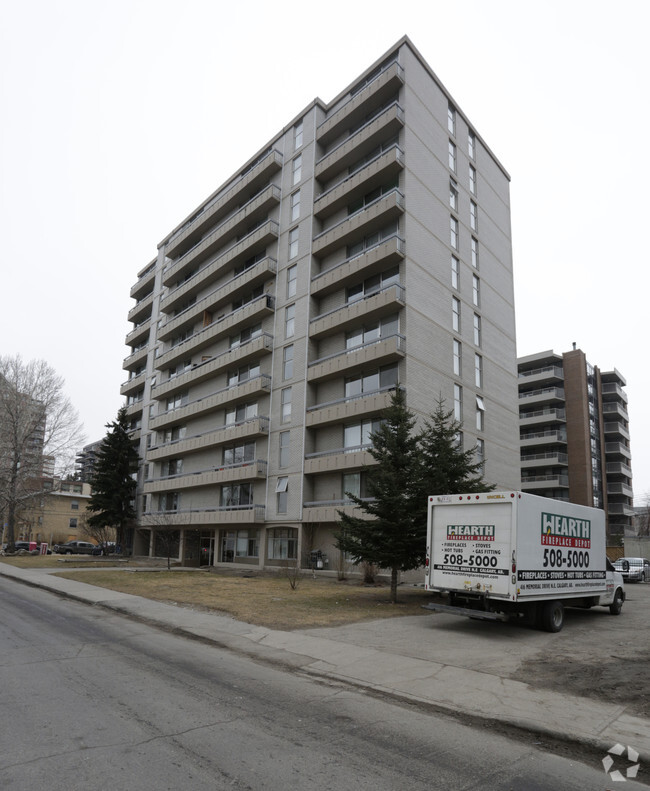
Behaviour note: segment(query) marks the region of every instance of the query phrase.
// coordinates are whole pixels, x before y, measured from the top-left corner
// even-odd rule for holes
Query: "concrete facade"
[[[515,331],[508,175],[409,40],[404,38],[328,104],[316,99],[160,243],[157,257],[144,267],[130,293],[136,301],[128,316],[134,326],[125,339],[131,350],[123,365],[130,375],[121,388],[143,463],[138,484],[139,525],[134,550],[154,554],[156,531],[179,530],[179,556],[186,563],[236,563],[269,567],[295,559],[306,566],[311,550],[321,550],[331,570],[341,563],[333,544],[338,509],[350,509],[344,491],[364,491],[364,465],[371,463],[367,438],[398,383],[405,389],[408,406],[421,421],[431,413],[439,396],[457,410],[463,424],[463,444],[484,455],[486,479],[503,488],[519,488]]]
[[[616,540],[632,531],[633,497],[629,423],[624,379],[618,371],[604,372],[589,363],[581,349],[575,349],[560,355],[549,350],[518,359],[522,490],[531,493],[604,509],[607,516],[608,539]]]

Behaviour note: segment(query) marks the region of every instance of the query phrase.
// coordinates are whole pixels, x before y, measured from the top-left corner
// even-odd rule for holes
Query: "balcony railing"
[[[550,387],[548,388],[543,388],[519,393],[519,400],[544,396],[552,398],[564,399],[565,393],[563,388]]]
[[[564,374],[562,367],[556,366],[548,366],[531,370],[518,371],[518,378],[525,378],[533,376],[538,376],[544,374],[551,374],[556,377],[563,378]]]
[[[366,294],[361,298],[350,302],[346,302],[330,310],[311,319],[310,325],[324,318],[357,305],[375,297],[379,294],[388,292],[391,288],[395,290],[395,298],[400,301],[405,301],[405,288],[401,284],[393,283]]]
[[[323,402],[313,406],[307,407],[306,411],[309,412],[333,406],[340,404],[349,403],[368,397],[391,391],[396,389],[396,385],[392,384],[375,390],[361,393],[327,402]]]
[[[161,448],[174,447],[180,443],[182,443],[221,432],[243,425],[259,421],[261,430],[268,429],[269,418],[265,416],[256,416],[250,418],[230,423],[201,432],[185,436],[165,442],[151,445],[148,450],[156,450]]]

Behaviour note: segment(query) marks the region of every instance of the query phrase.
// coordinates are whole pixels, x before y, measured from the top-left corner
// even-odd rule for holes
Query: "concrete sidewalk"
[[[252,657],[402,699],[431,705],[443,710],[502,723],[566,741],[581,743],[605,752],[616,743],[633,746],[640,754],[642,763],[650,762],[650,720],[626,714],[626,707],[531,687],[525,683],[502,677],[496,669],[484,673],[455,663],[448,651],[443,663],[409,654],[409,645],[417,645],[417,630],[425,619],[421,617],[390,620],[407,622],[392,627],[415,632],[397,641],[381,640],[381,634],[390,631],[391,624],[384,620],[362,625],[358,632],[361,644],[350,643],[351,630],[347,628],[286,632],[250,625],[226,616],[191,610],[58,577],[49,570],[20,569],[0,562],[0,575],[33,586],[49,590],[71,599],[110,610],[175,633],[187,635]],[[419,626],[410,626],[409,621],[417,622]]]

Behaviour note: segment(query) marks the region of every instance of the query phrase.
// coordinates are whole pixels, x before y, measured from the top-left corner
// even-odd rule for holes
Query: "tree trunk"
[[[391,603],[397,603],[397,589],[398,569],[395,567],[391,567],[391,588],[390,599]]]

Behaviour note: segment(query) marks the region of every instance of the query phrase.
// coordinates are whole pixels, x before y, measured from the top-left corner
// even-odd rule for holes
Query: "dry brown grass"
[[[208,610],[230,615],[241,621],[270,628],[286,630],[340,625],[379,618],[427,614],[421,606],[431,600],[432,595],[421,588],[400,585],[397,605],[389,602],[389,586],[367,587],[356,581],[340,582],[331,578],[303,578],[295,591],[291,589],[288,580],[280,575],[262,574],[246,576],[185,570],[129,573],[129,570],[71,571],[60,574],[67,578],[151,599],[197,609]]]

